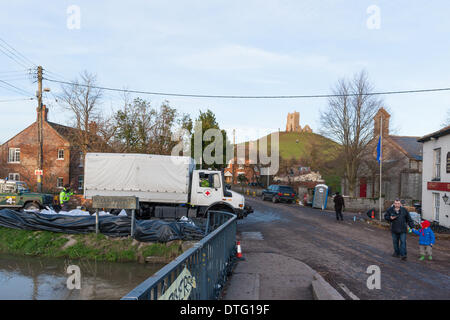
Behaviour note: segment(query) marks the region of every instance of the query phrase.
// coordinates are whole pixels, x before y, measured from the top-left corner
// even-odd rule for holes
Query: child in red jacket
[[[425,255],[428,255],[430,261],[431,259],[432,261],[432,247],[435,242],[435,237],[433,232],[430,227],[430,222],[425,220],[421,224],[422,228],[420,230],[412,229],[410,230],[415,234],[419,235],[419,246],[420,256],[419,260],[423,261],[425,259]]]

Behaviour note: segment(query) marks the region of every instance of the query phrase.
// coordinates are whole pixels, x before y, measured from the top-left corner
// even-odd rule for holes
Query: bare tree
[[[63,108],[71,113],[73,125],[76,130],[72,130],[68,133],[75,146],[84,154],[96,147],[98,147],[99,141],[97,133],[98,131],[98,123],[100,122],[101,114],[99,109],[102,96],[102,91],[96,88],[96,76],[85,71],[80,76],[81,80],[76,79],[71,85],[62,85],[62,94],[59,95],[59,100]]]
[[[149,101],[137,98],[130,102],[125,98],[123,108],[114,114],[112,122],[114,129],[112,145],[121,152],[130,152],[160,154],[167,155],[171,154],[172,150],[180,141],[172,141],[173,133],[178,129],[185,129],[190,132],[192,129],[192,121],[188,115],[180,115],[175,108],[170,107],[169,103],[166,101],[157,109],[152,107]]]
[[[343,79],[339,80],[333,92],[336,96],[329,99],[327,110],[321,112],[320,119],[322,127],[321,133],[326,136],[341,144],[343,151],[343,160],[345,164],[345,176],[349,184],[350,195],[354,196],[357,183],[357,174],[363,156],[367,146],[374,137],[372,123],[374,115],[381,106],[382,102],[377,96],[367,94],[373,91],[373,86],[369,83],[367,73],[363,71],[354,76],[352,80]]]
[[[151,135],[152,133],[151,143],[149,143],[148,150],[149,153],[162,154],[169,155],[177,142],[172,140],[172,136],[174,128],[178,116],[177,109],[170,107],[169,103],[166,101],[160,106],[159,110],[155,110],[155,120],[152,126]]]

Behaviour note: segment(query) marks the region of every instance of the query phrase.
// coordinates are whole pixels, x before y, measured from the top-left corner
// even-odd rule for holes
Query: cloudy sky
[[[377,91],[386,91],[450,87],[450,19],[450,1],[382,1],[370,0],[272,1],[258,0],[236,1],[232,0],[190,1],[81,1],[4,1],[0,15],[0,37],[31,61],[19,64],[0,51],[0,79],[27,92],[23,94],[0,81],[0,141],[4,142],[35,120],[36,101],[9,101],[33,96],[37,86],[26,76],[25,67],[32,67],[32,62],[51,72],[47,77],[72,80],[84,70],[95,73],[101,86],[145,91],[216,95],[312,95],[329,93],[337,80],[365,69]],[[287,112],[300,111],[300,125],[311,125],[314,132],[319,130],[319,112],[327,106],[327,99],[241,100],[182,98],[140,95],[157,106],[167,99],[171,105],[195,118],[201,110],[210,109],[214,111],[221,126],[227,130],[238,129],[238,141],[260,136],[273,130],[284,129]],[[384,96],[385,105],[392,111],[391,122],[397,134],[419,136],[438,130],[450,105],[450,91],[445,92]],[[49,120],[67,124],[67,117],[54,100],[53,94],[47,93],[43,102],[50,106]],[[106,92],[102,104],[105,113],[116,107],[121,98],[121,94]],[[43,82],[55,95],[61,90],[57,83]],[[80,9],[79,21],[72,6]]]

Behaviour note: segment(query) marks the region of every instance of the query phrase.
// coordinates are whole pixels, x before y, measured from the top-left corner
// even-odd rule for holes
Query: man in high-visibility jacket
[[[69,185],[65,185],[63,189],[60,193],[59,197],[61,208],[61,210],[65,211],[69,211],[69,204],[70,196],[73,195],[73,192],[71,192],[70,187]]]

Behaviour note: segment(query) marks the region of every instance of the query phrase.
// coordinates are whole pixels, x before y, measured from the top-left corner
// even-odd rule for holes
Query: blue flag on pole
[[[381,148],[381,137],[380,135],[379,140],[377,146],[377,160],[379,164],[381,161],[381,156],[382,158],[381,151],[382,153]]]

